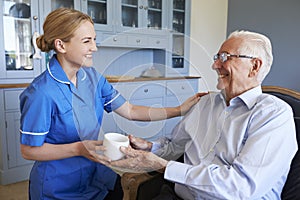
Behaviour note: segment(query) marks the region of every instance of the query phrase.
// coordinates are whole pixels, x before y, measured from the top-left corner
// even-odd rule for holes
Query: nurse
[[[194,95],[181,105],[173,108],[154,108],[133,105],[124,99],[121,94],[108,83],[106,79],[93,68],[92,55],[97,49],[95,42],[96,35],[93,22],[88,15],[72,9],[60,8],[50,13],[45,20],[43,27],[45,33],[37,38],[37,46],[44,52],[55,51],[54,55],[49,62],[47,69],[30,84],[20,96],[21,121],[20,130],[21,151],[24,158],[30,160],[35,160],[30,176],[29,185],[29,198],[33,200],[48,199],[122,199],[122,190],[120,186],[119,177],[109,168],[104,166],[110,162],[107,157],[96,153],[96,150],[103,150],[102,141],[97,140],[104,110],[108,112],[113,111],[130,120],[140,120],[145,121],[165,119],[185,114],[200,98],[200,94]]]

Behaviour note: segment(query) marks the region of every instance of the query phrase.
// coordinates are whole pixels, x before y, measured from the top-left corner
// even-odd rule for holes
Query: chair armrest
[[[172,187],[174,187],[174,183],[165,180],[164,178],[164,174],[156,171],[139,173],[126,172],[121,174],[121,184],[123,189],[124,195],[123,200],[151,200],[159,194],[161,190],[162,185],[164,184],[168,184]],[[184,157],[182,154],[176,161],[180,162],[184,162]]]
[[[123,200],[134,200],[139,199],[139,194],[140,186],[142,185],[146,185],[145,190],[148,192],[142,191],[140,195],[146,196],[150,199],[155,196],[159,193],[160,183],[163,184],[163,174],[156,172],[145,173],[147,172],[143,173],[124,173],[121,177],[121,182],[124,194]],[[147,187],[148,183],[152,187]],[[145,199],[145,197],[142,198]]]

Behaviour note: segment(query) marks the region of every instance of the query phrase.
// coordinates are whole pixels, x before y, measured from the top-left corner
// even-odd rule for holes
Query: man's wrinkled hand
[[[137,150],[151,151],[152,147],[152,143],[148,141],[141,138],[136,137],[132,135],[127,136],[129,137],[131,147]]]
[[[120,149],[126,156],[126,158],[121,160],[116,161],[112,161],[109,166],[116,167],[132,170],[137,172],[156,171],[160,170],[165,168],[168,162],[168,161],[165,160],[148,151],[136,150],[130,147],[121,147]]]

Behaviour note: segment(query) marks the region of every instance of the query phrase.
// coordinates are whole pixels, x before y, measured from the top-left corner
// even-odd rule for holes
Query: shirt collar
[[[249,110],[250,109],[257,103],[257,98],[262,94],[262,90],[260,85],[247,91],[238,96],[238,98],[239,98],[245,103]]]
[[[84,71],[85,67],[82,67],[78,70],[77,75],[77,81],[84,81],[87,77],[87,75],[85,69]]]
[[[68,84],[70,84],[70,82],[61,66],[58,61],[55,54],[50,60],[47,66],[47,69],[51,77],[57,81],[61,83]]]
[[[56,55],[54,55],[50,60],[47,66],[47,69],[51,77],[57,81],[61,83],[68,84],[70,85],[70,82],[61,66],[56,57]],[[77,73],[77,76],[78,80],[83,81],[86,79],[87,75],[84,69],[80,68]]]
[[[256,104],[257,100],[258,97],[262,94],[262,90],[260,85],[258,86],[253,88],[232,99],[230,101],[230,105],[237,101],[237,99],[239,99],[250,109]],[[220,97],[221,95],[221,99],[223,99],[225,101],[224,95],[221,91]]]

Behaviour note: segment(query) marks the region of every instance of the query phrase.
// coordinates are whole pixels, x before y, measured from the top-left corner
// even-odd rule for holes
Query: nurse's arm
[[[87,141],[82,141],[66,144],[55,144],[45,143],[41,146],[30,146],[21,144],[21,151],[23,158],[28,160],[43,161],[56,160],[68,158],[76,156],[82,156],[87,158],[93,161],[98,162],[105,164],[108,164],[109,159],[102,155],[96,153],[96,150],[104,150],[104,147],[102,145],[102,141],[95,141],[89,140],[91,141],[85,140]]]
[[[187,113],[191,108],[194,105],[200,100],[200,97],[205,95],[208,93],[197,93],[189,98],[182,104],[180,106],[174,107],[169,107],[159,108],[144,106],[134,105],[128,102],[126,102],[121,106],[117,109],[114,111],[118,114],[130,120],[147,121],[154,121],[166,119],[174,117],[181,116]]]

